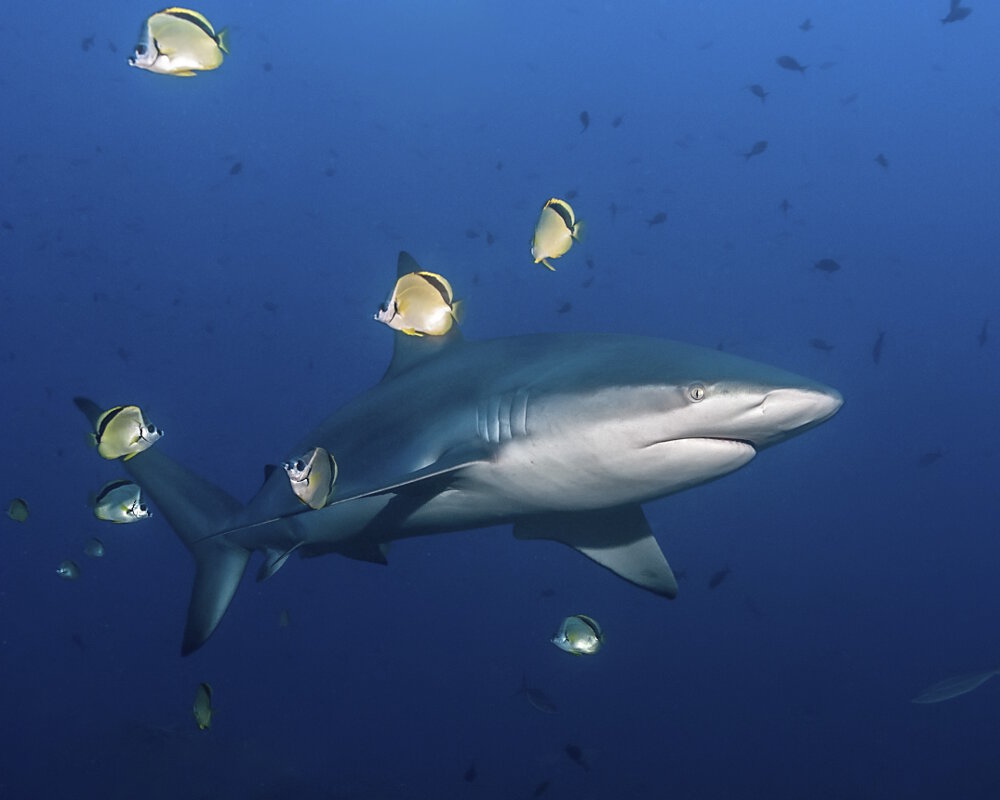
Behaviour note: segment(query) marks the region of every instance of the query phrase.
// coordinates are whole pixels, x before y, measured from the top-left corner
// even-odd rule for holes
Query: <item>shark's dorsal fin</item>
[[[400,374],[411,369],[416,365],[460,344],[464,341],[460,328],[455,323],[445,335],[435,336],[426,335],[422,336],[409,335],[399,331],[394,331],[394,352],[388,368],[381,381],[390,380]],[[405,251],[401,251],[398,256],[397,269],[397,280],[408,273],[424,271],[411,255]]]
[[[514,536],[520,539],[550,539],[570,546],[621,577],[638,586],[671,599],[675,597],[678,589],[676,579],[652,533],[643,511],[639,504],[592,511],[550,513],[524,518],[515,523]]]

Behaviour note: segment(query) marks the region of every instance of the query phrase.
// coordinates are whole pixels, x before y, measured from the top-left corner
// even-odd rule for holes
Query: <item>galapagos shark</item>
[[[197,650],[217,628],[239,585],[253,551],[264,553],[257,580],[272,576],[294,552],[306,557],[332,553],[384,564],[387,543],[404,538],[512,523],[517,539],[555,539],[637,586],[672,599],[678,585],[641,508],[643,503],[719,478],[749,463],[759,451],[805,431],[834,416],[844,401],[836,390],[785,371],[715,350],[655,338],[602,334],[538,334],[471,342],[455,326],[443,337],[414,337],[396,331],[393,357],[381,381],[333,413],[286,453],[288,460],[317,445],[335,455],[340,475],[328,506],[311,510],[295,497],[284,469],[271,469],[257,495],[246,506],[168,457],[161,443],[121,463],[192,553],[197,566],[182,645],[183,656]],[[76,397],[75,402],[93,424],[102,411],[93,401]],[[399,254],[398,276],[421,269],[409,254]]]

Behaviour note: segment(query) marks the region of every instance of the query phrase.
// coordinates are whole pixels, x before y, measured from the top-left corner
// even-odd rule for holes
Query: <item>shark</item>
[[[330,502],[317,510],[304,505],[294,494],[284,469],[268,467],[260,490],[246,505],[169,457],[161,442],[121,463],[195,558],[195,574],[181,649],[184,656],[200,648],[217,629],[239,586],[253,553],[263,554],[256,579],[272,577],[294,553],[306,558],[330,554],[384,564],[389,543],[411,537],[511,524],[517,539],[558,541],[640,588],[669,599],[677,596],[677,581],[643,511],[643,504],[712,481],[745,466],[762,450],[811,429],[834,416],[844,401],[837,390],[792,373],[718,350],[650,337],[614,334],[532,334],[471,342],[454,326],[445,336],[416,336],[396,332],[392,357],[382,380],[329,415],[284,455],[289,460],[316,446],[334,454],[339,473]],[[75,403],[94,425],[102,410],[94,401],[78,396]],[[421,270],[415,259],[403,251],[398,258],[397,275]]]

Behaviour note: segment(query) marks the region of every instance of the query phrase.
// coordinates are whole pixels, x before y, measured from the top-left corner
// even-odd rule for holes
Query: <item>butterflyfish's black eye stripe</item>
[[[118,480],[108,484],[96,497],[96,503],[98,504],[106,498],[108,494],[117,489],[130,485],[132,483],[127,480]]]

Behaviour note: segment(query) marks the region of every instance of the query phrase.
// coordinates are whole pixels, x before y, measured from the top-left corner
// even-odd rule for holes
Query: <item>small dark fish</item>
[[[262,66],[263,71],[266,72],[271,72],[273,68],[273,66],[271,62],[264,62]]]
[[[272,301],[266,301],[261,305],[265,310],[272,313],[276,312],[278,307],[277,304]]]
[[[652,217],[646,220],[645,221],[649,227],[662,224],[667,220],[667,213],[663,211],[658,212]]]
[[[564,314],[570,312],[572,309],[572,304],[567,301],[562,303],[560,307],[556,310],[558,314]]]
[[[3,220],[0,224],[5,230],[12,231],[14,228],[13,224],[7,220]]]
[[[592,275],[581,282],[581,288],[587,288],[592,285],[594,281],[594,277]]]
[[[567,200],[571,200],[575,198],[578,194],[578,190],[574,188],[566,191],[563,197]]]
[[[516,694],[520,695],[524,695],[529,704],[536,710],[541,713],[550,714],[554,714],[558,713],[558,708],[545,694],[542,690],[528,685],[525,676],[522,676],[522,684]]]
[[[333,177],[337,172],[336,168],[332,166],[329,166],[324,169],[323,174],[327,177]]]
[[[475,781],[477,774],[475,763],[473,762],[464,773],[463,777],[465,781],[470,783]]]
[[[556,592],[551,588],[544,588],[540,593],[540,597],[548,599],[555,596]]]
[[[885,332],[884,330],[879,330],[878,334],[872,349],[872,356],[874,363],[878,364],[880,361],[884,342]]]
[[[613,128],[619,128],[623,121],[624,115],[618,115],[613,119],[611,124]]]
[[[842,106],[846,106],[851,104],[855,102],[859,97],[859,93],[855,92],[846,96],[841,97],[839,101]]]
[[[108,41],[108,48],[111,53],[117,53],[118,49],[115,43],[111,41]]]
[[[583,757],[582,751],[580,747],[574,744],[568,744],[565,749],[567,756],[575,763],[582,767],[585,771],[589,771],[589,766]]]
[[[977,336],[977,340],[980,347],[984,347],[987,342],[988,338],[988,333],[989,317],[983,323],[981,330]]]
[[[888,160],[883,153],[879,153],[873,160],[883,168],[887,169],[889,164]]]
[[[792,206],[787,199],[783,199],[779,205],[779,209],[786,215]]]
[[[237,161],[230,167],[229,174],[232,176],[239,175],[243,168],[243,165],[241,161]]]
[[[791,71],[798,71],[804,75],[808,65],[802,65],[794,58],[786,54],[775,59],[777,64],[784,69]]]
[[[950,0],[950,6],[948,14],[940,21],[944,24],[960,21],[968,17],[972,10],[971,8],[960,6],[960,0]]]
[[[495,241],[495,236],[491,232],[487,231],[486,237],[486,241],[488,245],[493,245]]]
[[[612,221],[613,222],[615,221],[618,210],[616,203],[612,202],[609,206],[609,210],[611,215]],[[6,228],[9,223],[5,223]]]
[[[581,133],[586,131],[588,129],[590,122],[590,114],[585,110],[580,113],[579,118],[582,125]]]
[[[81,636],[77,633],[73,633],[71,636],[71,641],[73,645],[77,647],[81,652],[86,652],[87,647],[84,641]]]
[[[818,350],[828,353],[834,349],[834,345],[827,342],[823,339],[818,337],[813,337],[809,342],[810,346]]]
[[[708,588],[711,590],[717,588],[726,578],[730,574],[731,570],[728,566],[713,573],[708,582]]]
[[[91,35],[81,40],[81,47],[84,52],[89,51],[93,46],[95,42],[95,35]]]
[[[130,360],[131,355],[130,351],[121,346],[116,350],[117,354],[121,360],[126,362]]]
[[[762,104],[765,102],[766,97],[769,93],[765,91],[763,87],[759,84],[754,84],[749,86],[749,90],[752,94],[760,99]]]
[[[806,32],[812,30],[813,26],[810,18],[807,18],[798,26],[801,31]]]
[[[538,798],[542,796],[549,789],[550,785],[550,781],[546,779],[540,782],[535,788],[532,794],[532,798]]]
[[[933,451],[927,452],[921,455],[918,460],[918,465],[922,467],[928,466],[936,462],[942,458],[944,454],[942,449],[939,448]]]
[[[474,229],[468,228],[470,229],[466,229],[465,234],[466,238],[472,239],[476,239],[480,237],[480,233]]]
[[[749,151],[742,154],[747,161],[752,157],[762,154],[768,148],[768,142],[765,140],[760,140],[755,142]]]
[[[837,272],[840,268],[839,263],[832,259],[828,258],[824,258],[814,263],[814,268],[823,272],[830,273]]]
[[[819,69],[825,71],[831,69],[840,62],[834,61],[825,61],[820,63]]]
[[[497,161],[495,167],[496,171],[502,171],[503,167],[504,166],[502,161]]]
[[[593,258],[588,257],[585,262],[588,269],[593,270],[595,267],[595,263]]]

